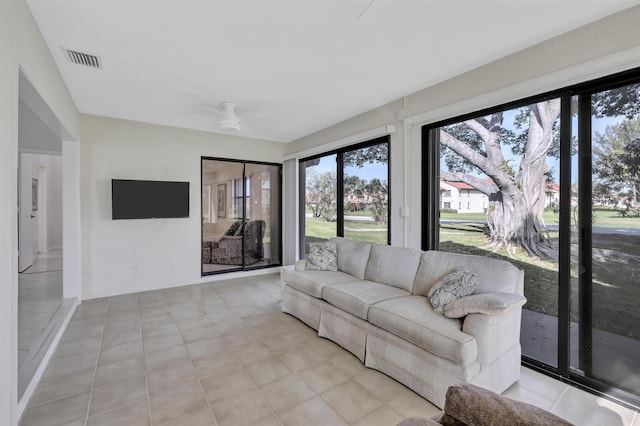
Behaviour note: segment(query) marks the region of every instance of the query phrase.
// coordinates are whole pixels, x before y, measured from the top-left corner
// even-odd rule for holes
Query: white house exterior
[[[462,182],[449,182],[440,179],[440,209],[453,209],[460,213],[484,213],[489,203],[488,197],[483,193],[469,185]]]

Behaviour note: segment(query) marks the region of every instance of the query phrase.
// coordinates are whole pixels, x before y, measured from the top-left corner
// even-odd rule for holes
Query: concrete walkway
[[[640,341],[627,337],[600,330],[593,329],[593,377],[640,396]],[[526,356],[557,367],[557,318],[552,316],[523,309],[521,335],[522,354]],[[577,323],[572,322],[570,328],[570,366],[578,366],[579,329]]]

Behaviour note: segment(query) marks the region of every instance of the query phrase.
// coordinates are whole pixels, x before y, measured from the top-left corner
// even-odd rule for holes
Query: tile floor
[[[281,313],[279,306],[280,292],[279,275],[265,275],[87,301],[78,306],[22,420],[22,425],[155,425],[393,425],[408,416],[431,416],[439,412],[437,408],[408,389],[379,372],[365,368],[357,359],[330,341],[318,337],[314,331],[291,316]],[[523,367],[521,380],[504,394],[547,409],[579,425],[640,425],[640,414],[580,391]]]

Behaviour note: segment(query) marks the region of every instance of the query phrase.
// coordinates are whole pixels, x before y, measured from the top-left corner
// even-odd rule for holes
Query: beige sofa
[[[366,366],[380,371],[401,382],[439,407],[443,408],[447,387],[466,381],[499,393],[519,379],[521,350],[519,341],[521,308],[526,301],[523,295],[523,272],[508,262],[490,258],[436,251],[425,251],[359,242],[335,237],[338,271],[306,270],[307,260],[302,260],[282,269],[282,310],[296,317],[318,331],[319,335],[335,342],[358,357]],[[458,300],[455,315],[466,315],[459,319],[435,313],[427,296],[430,289],[458,265],[478,275],[478,285],[472,295]]]

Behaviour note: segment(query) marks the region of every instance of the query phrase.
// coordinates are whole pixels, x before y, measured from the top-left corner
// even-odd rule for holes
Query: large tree
[[[593,151],[594,157],[594,174],[600,179],[594,187],[605,186],[609,188],[611,193],[616,192],[618,196],[625,192],[629,193],[625,202],[628,208],[636,209],[638,205],[638,193],[640,189],[640,118],[625,120],[619,123],[607,126],[603,133],[596,133]],[[616,201],[620,201],[619,196]]]
[[[511,251],[516,246],[522,247],[531,255],[548,258],[553,257],[555,252],[544,232],[542,217],[545,205],[545,190],[548,171],[547,155],[554,140],[554,127],[560,112],[560,99],[537,103],[522,109],[516,117],[516,127],[526,126],[527,131],[517,134],[503,126],[504,112],[498,112],[484,118],[470,119],[456,125],[440,128],[440,144],[456,153],[447,157],[450,172],[441,172],[441,179],[465,182],[488,196],[489,202],[487,214],[488,237],[499,246]],[[521,153],[520,164],[515,168],[503,154],[502,145],[512,145],[512,151]],[[473,169],[480,171],[490,179],[481,178],[470,173]]]
[[[450,171],[441,172],[441,178],[451,181],[465,182],[488,196],[487,224],[489,237],[495,244],[511,252],[517,246],[521,247],[530,255],[545,258],[554,258],[556,253],[544,229],[542,214],[544,210],[546,183],[550,174],[546,161],[548,156],[559,156],[559,142],[557,125],[560,112],[560,99],[552,99],[521,108],[512,123],[507,126],[503,125],[504,112],[498,112],[486,117],[472,119],[440,129],[440,139],[446,163]],[[608,116],[623,116],[629,119],[636,118],[640,112],[640,84],[635,84],[596,93],[591,96],[592,115],[597,118]],[[513,158],[509,159],[504,156],[502,149],[506,144],[510,146],[512,153],[519,158],[519,164],[512,164]],[[488,179],[477,176],[484,173]],[[524,129],[516,134],[514,129]]]
[[[337,180],[335,171],[327,171],[321,173],[311,172],[307,175],[306,182],[306,191],[307,197],[306,204],[311,208],[313,216],[321,218],[331,222],[336,221],[337,215]]]

